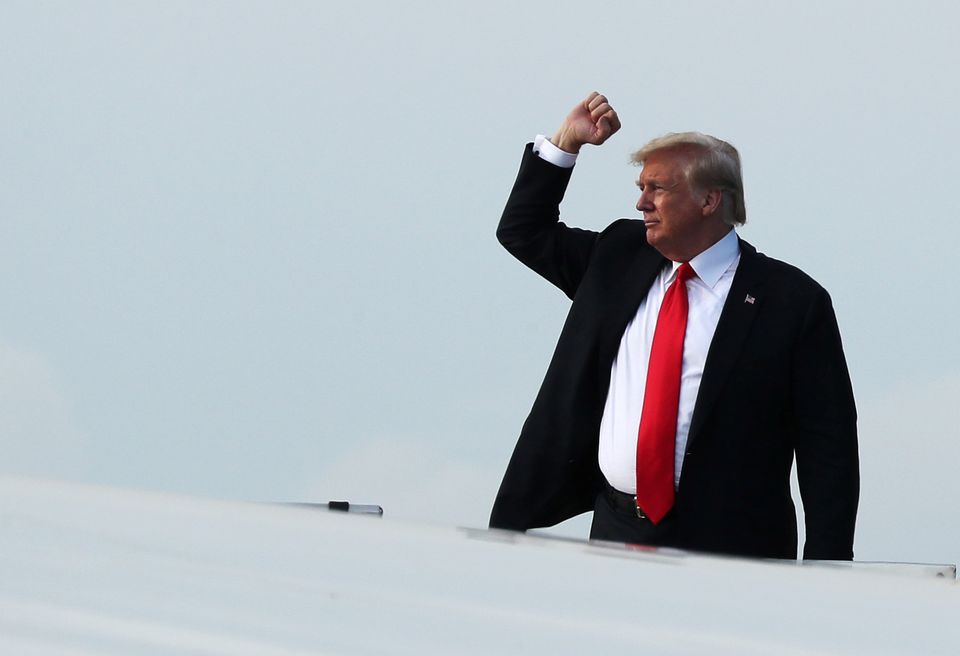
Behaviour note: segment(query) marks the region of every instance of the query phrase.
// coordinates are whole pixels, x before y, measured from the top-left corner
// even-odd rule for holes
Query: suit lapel
[[[601,330],[598,352],[601,373],[609,374],[611,366],[619,348],[620,342],[628,323],[635,317],[640,304],[646,297],[655,279],[667,260],[652,248],[642,248],[637,250],[623,275],[618,277],[617,285],[605,299],[600,314],[604,319]],[[608,389],[604,386],[601,391],[605,398]],[[609,383],[607,376],[601,376],[601,380]]]
[[[763,302],[764,270],[761,256],[757,255],[756,248],[740,239],[741,258],[709,349],[688,435],[687,448],[691,448],[713,408],[722,389],[739,357],[745,340],[755,316]]]

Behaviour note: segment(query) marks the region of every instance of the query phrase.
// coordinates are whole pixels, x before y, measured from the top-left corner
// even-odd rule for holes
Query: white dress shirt
[[[666,291],[675,278],[680,263],[673,262],[661,271],[622,336],[618,352],[611,369],[610,383],[600,427],[598,458],[600,468],[609,483],[618,490],[633,495],[636,491],[636,450],[649,358],[659,310]],[[678,486],[692,416],[708,351],[740,259],[740,250],[736,232],[731,229],[724,237],[688,262],[696,274],[686,281],[688,297],[688,317],[683,353],[676,439],[674,484]],[[558,166],[572,167],[576,160],[576,155],[561,150],[539,134],[534,143],[534,149],[540,157]]]

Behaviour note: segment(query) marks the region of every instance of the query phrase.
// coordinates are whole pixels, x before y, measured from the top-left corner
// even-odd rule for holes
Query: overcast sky
[[[484,526],[497,486],[554,347],[569,302],[499,248],[493,233],[526,143],[539,131],[550,135],[571,106],[594,88],[606,93],[622,117],[623,130],[601,148],[583,151],[563,208],[566,222],[599,229],[620,216],[637,216],[631,151],[659,133],[695,129],[737,144],[744,162],[748,223],[739,233],[763,252],[802,267],[833,294],[859,407],[863,481],[856,547],[857,559],[960,562],[958,432],[954,405],[960,394],[956,250],[960,229],[960,88],[957,5],[948,2],[657,3],[469,2],[4,2],[0,7],[0,471],[236,499],[375,501],[395,516],[446,524]],[[563,530],[584,534],[583,520]]]

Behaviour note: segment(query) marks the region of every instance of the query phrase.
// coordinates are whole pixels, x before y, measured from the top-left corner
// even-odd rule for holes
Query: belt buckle
[[[637,517],[640,519],[649,519],[642,510],[639,505],[637,501],[637,496],[635,495],[631,498],[633,498],[633,503],[636,513]]]

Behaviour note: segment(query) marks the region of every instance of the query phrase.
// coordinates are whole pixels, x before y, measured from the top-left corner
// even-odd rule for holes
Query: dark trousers
[[[636,511],[614,503],[607,492],[602,492],[596,496],[593,519],[590,532],[590,539],[654,546],[675,546],[676,532],[676,523],[672,510],[656,526],[648,519],[638,517]]]

